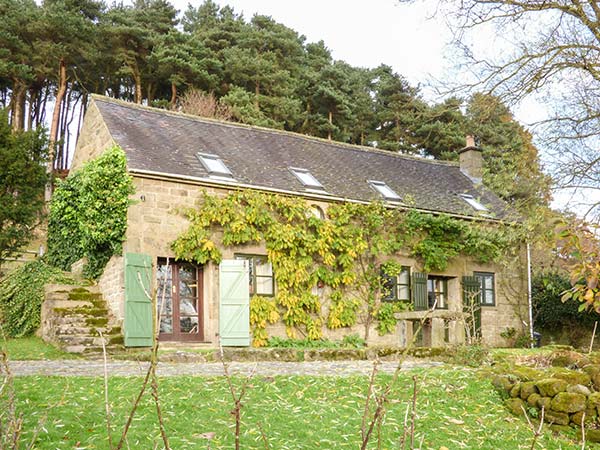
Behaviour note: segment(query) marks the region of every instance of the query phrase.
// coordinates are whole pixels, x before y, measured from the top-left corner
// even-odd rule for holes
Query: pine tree
[[[0,239],[0,264],[8,257],[14,254],[31,240],[33,229],[41,220],[44,203],[44,190],[47,179],[45,168],[47,152],[47,140],[42,131],[22,131],[12,132],[8,120],[8,114],[6,110],[0,110],[0,172]]]

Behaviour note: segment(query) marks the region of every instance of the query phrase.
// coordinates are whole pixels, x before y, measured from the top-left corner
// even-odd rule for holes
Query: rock
[[[518,398],[510,398],[506,400],[505,399],[505,404],[509,411],[515,415],[520,416],[524,414],[522,408],[524,408],[525,404],[522,399]]]
[[[577,384],[586,385],[586,386],[591,384],[591,379],[590,375],[584,372],[580,371],[571,370],[562,368],[553,368],[547,372],[554,378],[565,380],[569,384]]]
[[[571,428],[569,426],[554,424],[550,424],[549,427],[554,433],[558,433],[571,432]]]
[[[586,409],[585,411],[581,411],[570,415],[571,422],[579,426],[580,426],[585,412],[585,424],[589,424],[595,422],[596,416],[596,409]]]
[[[598,429],[588,429],[590,430],[586,430],[586,436],[585,434],[586,441],[591,442],[600,443],[600,430]]]
[[[575,384],[577,385],[569,385],[566,392],[573,393],[577,393],[587,396],[585,397],[590,396],[591,392],[589,388],[585,386],[580,384]]]
[[[548,410],[550,409],[550,407],[552,399],[551,397],[541,397],[538,399],[537,406],[538,408]]]
[[[538,393],[532,393],[527,399],[527,404],[533,407],[537,407],[538,405],[539,400],[542,398]]]
[[[535,382],[529,381],[530,382],[525,382],[521,383],[520,395],[521,399],[526,400],[527,400],[530,395],[536,393],[538,393],[538,390],[536,386],[535,387]]]
[[[544,411],[544,421],[548,423],[559,425],[568,425],[570,421],[570,418],[568,414],[562,412],[558,412],[550,410]]]
[[[590,360],[585,356],[580,353],[573,351],[557,351],[551,355],[551,365],[555,367],[576,368],[581,368],[586,365],[590,364]]]
[[[598,364],[590,364],[585,366],[584,366],[582,370],[586,373],[592,377],[596,375],[600,374],[600,365]]]
[[[596,407],[600,406],[600,392],[593,392],[595,393],[591,393],[588,397],[588,406],[591,407]]]
[[[542,380],[537,381],[536,384],[540,394],[545,397],[553,397],[560,392],[565,392],[568,384],[565,380],[554,378],[547,378]]]
[[[551,404],[551,410],[558,412],[573,413],[585,410],[586,406],[586,401],[587,399],[585,395],[576,393],[560,392],[552,399]]]
[[[525,381],[535,381],[544,378],[544,372],[534,369],[530,367],[522,366],[517,366],[512,369],[512,371],[520,380]]]
[[[596,390],[600,390],[600,364],[590,364],[585,366],[584,366],[582,370],[589,375],[591,379],[592,385]]]
[[[498,390],[502,393],[506,393],[509,394],[516,382],[513,378],[507,375],[496,375],[492,380],[492,385]]]
[[[513,387],[510,392],[510,397],[515,398],[519,397],[520,395],[521,383],[519,382],[517,382]]]

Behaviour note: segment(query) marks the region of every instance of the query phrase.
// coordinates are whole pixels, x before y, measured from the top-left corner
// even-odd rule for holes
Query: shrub
[[[42,260],[37,260],[25,264],[9,274],[0,282],[0,320],[4,333],[12,337],[22,337],[33,333],[40,326],[41,309],[44,293],[44,284],[53,282],[58,283],[70,281],[60,270],[47,264]]]
[[[483,345],[476,344],[472,345],[462,345],[457,347],[454,357],[453,362],[460,365],[472,367],[478,367],[488,362],[489,356],[489,349]]]
[[[589,327],[593,326],[595,320],[600,320],[600,315],[594,311],[579,311],[579,307],[580,303],[572,300],[561,302],[561,293],[571,287],[568,277],[557,272],[544,272],[536,275],[532,281],[532,298],[534,317],[534,322],[537,327],[544,329],[552,329]]]
[[[90,278],[96,278],[100,276],[106,264],[112,255],[121,253],[127,222],[127,210],[130,203],[129,197],[134,191],[131,177],[127,174],[125,153],[119,148],[115,146],[96,159],[89,162],[57,186],[51,202],[48,229],[48,263],[69,271],[71,264],[84,257],[88,258],[84,269],[84,275]]]

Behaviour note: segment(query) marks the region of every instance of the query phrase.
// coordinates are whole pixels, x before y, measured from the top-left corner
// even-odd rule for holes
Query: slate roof
[[[334,142],[292,133],[200,118],[132,104],[94,95],[93,99],[113,138],[126,152],[130,172],[143,171],[162,173],[174,177],[208,179],[210,175],[196,156],[197,152],[218,155],[231,171],[236,182],[260,189],[282,190],[315,195],[315,191],[308,191],[290,171],[290,167],[306,169],[322,184],[326,192],[321,196],[363,201],[382,200],[381,196],[368,184],[367,180],[383,181],[403,198],[404,203],[422,210],[467,216],[482,217],[480,213],[466,203],[458,194],[470,194],[488,208],[490,218],[504,220],[509,219],[510,212],[505,203],[494,194],[481,186],[475,186],[470,178],[463,174],[457,164],[401,155],[386,151]],[[217,178],[210,183],[220,183]]]

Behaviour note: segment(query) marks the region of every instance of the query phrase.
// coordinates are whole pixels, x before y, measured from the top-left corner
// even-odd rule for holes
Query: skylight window
[[[369,180],[368,183],[382,196],[387,200],[400,201],[401,197],[392,189],[384,182],[380,181]]]
[[[473,197],[472,195],[468,194],[459,194],[459,196],[473,208],[478,211],[482,211],[483,212],[488,211],[488,208],[486,207]]]
[[[324,189],[322,185],[308,170],[304,169],[294,168],[290,168],[290,170],[298,179],[305,187],[309,188],[320,189]]]
[[[232,172],[218,156],[210,154],[197,153],[197,157],[204,167],[211,175],[215,175],[232,177]]]

